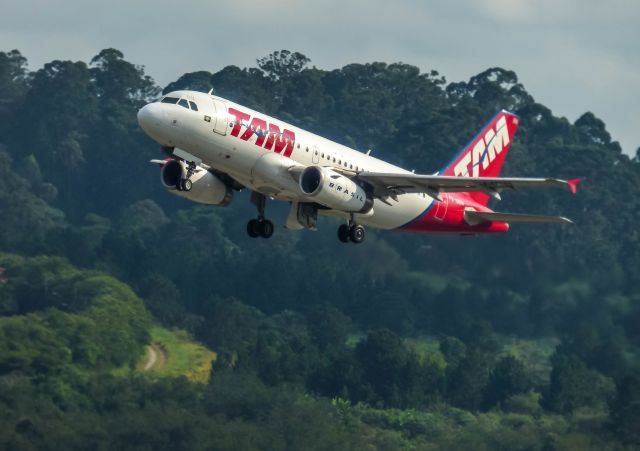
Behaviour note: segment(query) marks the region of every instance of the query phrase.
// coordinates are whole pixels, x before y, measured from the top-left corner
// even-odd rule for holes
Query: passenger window
[[[178,103],[181,106],[187,109],[189,109],[189,107],[188,103],[186,99],[180,99]]]
[[[164,103],[176,104],[177,103],[179,99],[178,98],[170,97],[164,97],[161,102]]]
[[[189,104],[192,110],[194,111],[198,111],[198,109],[197,105],[193,102],[189,101]]]

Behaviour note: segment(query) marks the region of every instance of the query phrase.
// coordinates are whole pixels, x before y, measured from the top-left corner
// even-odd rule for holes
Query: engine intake
[[[304,194],[318,203],[335,210],[358,213],[367,213],[373,208],[373,199],[366,193],[364,189],[351,179],[342,175],[331,169],[317,166],[310,166],[305,169],[300,176],[299,183],[300,188]]]

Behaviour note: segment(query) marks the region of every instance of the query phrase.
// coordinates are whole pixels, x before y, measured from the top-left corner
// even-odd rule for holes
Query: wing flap
[[[505,213],[495,212],[485,212],[469,211],[470,210],[464,212],[464,218],[467,223],[471,225],[475,225],[487,222],[503,222],[511,224],[516,223],[541,224],[544,223],[561,223],[574,224],[571,220],[565,217],[559,216],[536,215],[526,214]]]

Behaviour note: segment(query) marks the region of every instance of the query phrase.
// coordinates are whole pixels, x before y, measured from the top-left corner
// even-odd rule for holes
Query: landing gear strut
[[[274,226],[272,222],[264,217],[264,212],[265,213],[266,197],[263,195],[254,191],[251,195],[251,202],[257,207],[258,213],[258,219],[251,219],[247,224],[247,232],[250,237],[255,238],[259,237],[266,238],[270,238],[274,232]]]
[[[361,225],[357,225],[354,220],[352,215],[351,219],[349,220],[348,224],[344,224],[340,225],[337,232],[338,238],[341,242],[346,243],[350,241],[354,243],[358,244],[364,241],[365,237],[365,228]]]
[[[176,185],[176,189],[180,191],[190,191],[192,188],[192,182],[190,178],[194,173],[197,165],[193,162],[187,162],[187,170],[185,178],[181,178],[177,181]]]

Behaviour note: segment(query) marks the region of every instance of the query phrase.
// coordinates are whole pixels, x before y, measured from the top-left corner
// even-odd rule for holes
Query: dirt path
[[[147,346],[148,354],[148,359],[146,363],[143,368],[143,371],[147,371],[161,368],[165,366],[166,362],[166,354],[162,348],[162,347],[155,343],[150,344],[152,345]]]

